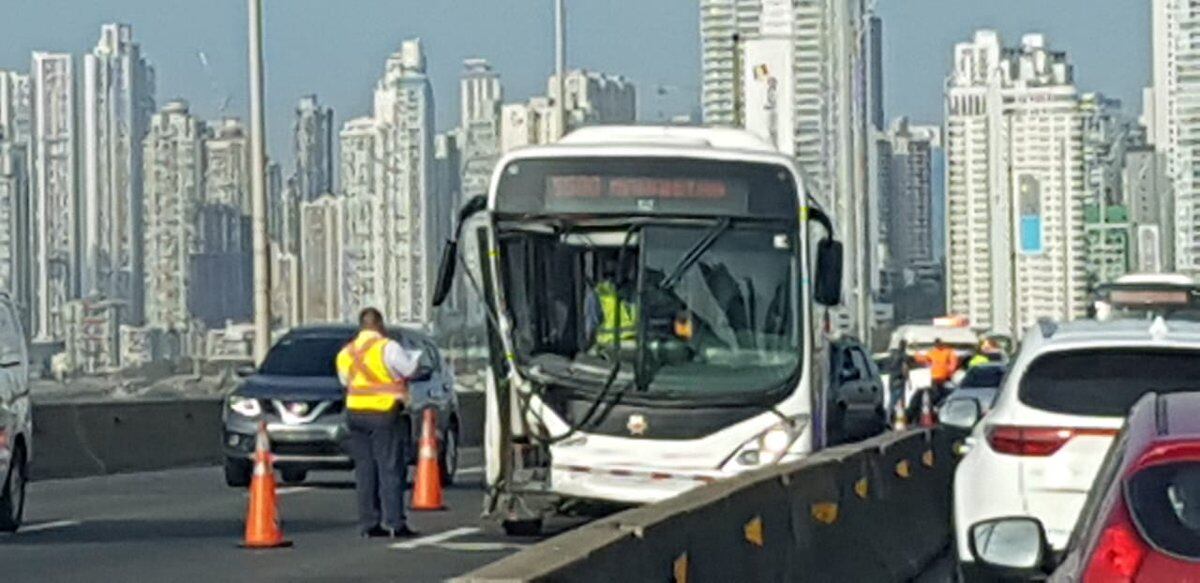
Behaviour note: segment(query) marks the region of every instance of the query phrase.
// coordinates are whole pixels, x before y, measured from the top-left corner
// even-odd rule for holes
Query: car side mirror
[[[842,243],[831,238],[825,238],[818,243],[816,274],[814,292],[814,299],[819,303],[826,306],[834,306],[841,303],[843,259],[844,253]]]
[[[954,398],[947,401],[938,412],[938,417],[942,425],[958,429],[970,430],[978,423],[982,416],[982,406],[976,398]]]
[[[1002,580],[1033,578],[1044,575],[1048,569],[1049,547],[1043,525],[1036,519],[1025,516],[992,519],[971,525],[969,536],[970,552],[987,575]]]
[[[252,364],[241,364],[236,367],[234,371],[236,376],[243,378],[249,377],[254,375],[257,371],[256,367]]]

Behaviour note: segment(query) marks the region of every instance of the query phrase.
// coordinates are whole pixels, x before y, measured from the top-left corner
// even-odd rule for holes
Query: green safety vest
[[[615,286],[610,281],[603,281],[596,285],[595,292],[601,307],[603,319],[596,332],[596,344],[602,346],[616,346],[618,337],[621,341],[630,341],[636,339],[637,322],[638,314],[636,306],[622,300],[619,295]],[[618,309],[620,316],[620,327],[618,331],[617,324]]]
[[[971,358],[968,363],[968,368],[973,368],[977,366],[987,364],[992,361],[985,355],[981,354],[977,354]]]

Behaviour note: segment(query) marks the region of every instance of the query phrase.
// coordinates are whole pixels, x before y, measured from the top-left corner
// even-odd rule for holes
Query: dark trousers
[[[360,527],[364,530],[379,526],[398,530],[406,525],[404,506],[404,493],[407,483],[407,452],[411,438],[411,423],[408,416],[397,412],[383,413],[361,412],[350,412],[347,417],[350,436],[350,450],[355,464],[354,468],[359,512]]]

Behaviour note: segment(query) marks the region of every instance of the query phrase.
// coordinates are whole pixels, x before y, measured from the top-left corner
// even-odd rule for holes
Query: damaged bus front
[[[630,504],[656,501],[711,481],[757,467],[804,456],[825,444],[824,308],[839,301],[842,253],[824,213],[809,204],[791,161],[738,130],[675,128],[648,135],[645,128],[599,128],[577,132],[555,145],[522,150],[503,159],[495,171],[490,197],[469,202],[460,215],[460,225],[471,214],[486,210],[486,224],[477,231],[482,267],[475,285],[489,308],[491,352],[487,399],[486,446],[487,512],[512,532],[537,531],[544,517],[596,502]],[[450,289],[457,253],[456,240],[445,251],[434,303],[441,303]],[[820,224],[810,240],[810,221]]]

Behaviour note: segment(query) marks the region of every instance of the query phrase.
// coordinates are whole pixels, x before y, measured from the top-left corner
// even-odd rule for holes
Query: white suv
[[[1166,322],[1160,320],[1082,321],[1058,325],[1046,322],[1028,331],[994,406],[966,441],[970,448],[955,472],[953,509],[957,545],[963,580],[977,580],[968,544],[970,526],[986,519],[1024,515],[1037,517],[1045,526],[1049,543],[1056,550],[1063,550],[1103,458],[1132,405],[1147,391],[1165,392],[1200,389],[1200,322]]]

